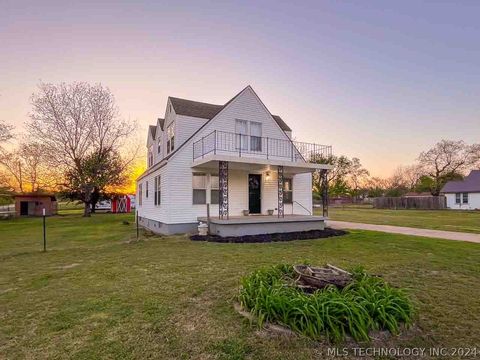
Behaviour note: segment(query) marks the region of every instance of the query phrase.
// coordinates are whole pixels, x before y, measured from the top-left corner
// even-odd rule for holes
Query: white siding
[[[209,120],[205,119],[180,115],[176,115],[176,137],[175,141],[176,145],[180,146],[182,144],[192,136],[202,126]]]
[[[143,185],[143,205],[138,207],[139,216],[169,224],[188,223],[197,222],[197,217],[206,215],[206,205],[192,205],[192,174],[195,170],[191,168],[193,160],[193,142],[209,134],[214,130],[230,132],[235,132],[235,120],[239,119],[258,122],[262,123],[262,136],[267,137],[288,140],[288,136],[280,128],[251,89],[247,88],[238,96],[208,124],[201,130],[182,148],[170,158],[164,167],[144,178],[140,182],[144,184],[149,180],[149,198],[145,199],[145,185]],[[229,175],[229,213],[233,216],[241,215],[242,210],[248,209],[248,171],[230,170]],[[166,114],[164,130],[175,120],[175,145],[176,149],[204,124],[203,119],[175,115],[175,113]],[[312,210],[311,174],[302,174],[293,176],[293,200],[299,202],[308,209]],[[266,214],[268,209],[274,209],[278,208],[276,171],[272,169],[270,181],[266,181],[263,173],[262,180],[262,213]],[[154,206],[153,190],[154,178],[158,173],[162,173],[162,205],[158,207]],[[162,132],[163,154],[166,157],[166,131]],[[218,216],[218,205],[211,205],[211,216]],[[302,208],[294,205],[293,212],[299,214],[307,214]],[[288,204],[285,208],[285,214],[292,214],[292,205]],[[207,191],[207,201],[209,196]]]
[[[468,198],[468,204],[456,204],[455,201],[455,193],[448,193],[446,194],[445,194],[447,202],[447,207],[451,209],[462,210],[471,210],[480,209],[480,193],[469,193]]]
[[[194,137],[194,141],[198,140],[216,130],[233,133],[235,133],[235,120],[238,119],[262,123],[262,137],[267,137],[275,139],[280,139],[289,140],[286,134],[278,125],[268,112],[251,88],[247,88],[238,96],[200,131]],[[190,152],[193,150],[190,144]],[[245,154],[245,157],[252,156]]]
[[[163,157],[164,153],[163,145],[159,154],[158,150],[158,145],[161,140],[161,142],[162,146],[164,142],[163,137],[164,135],[159,123],[157,119],[156,136],[156,137],[154,149],[154,164],[158,163],[164,156]]]
[[[157,122],[157,127],[156,146],[158,146],[158,142],[161,140],[162,149],[160,155],[156,150],[155,152],[156,154],[155,163],[157,163],[167,156],[167,134],[166,130],[169,125],[176,120],[177,116],[175,113],[173,106],[169,107],[170,101],[168,101],[165,115],[163,131]],[[175,128],[175,148],[177,148],[178,144],[176,137],[177,135],[177,131]],[[170,113],[167,109],[171,108]],[[176,121],[175,126],[176,128]]]
[[[293,210],[294,214],[298,214],[307,215],[308,213],[302,206],[306,208],[313,216],[313,210],[312,187],[312,173],[306,173],[304,174],[298,174],[294,176],[293,181],[293,198],[294,202],[298,202],[293,204]],[[303,206],[298,205],[300,204]]]
[[[149,219],[167,223],[169,222],[169,208],[170,196],[168,190],[168,178],[166,175],[166,167],[163,167],[139,181],[137,183],[137,192],[136,196],[137,212],[140,217],[145,217]],[[161,174],[161,204],[156,206],[154,203],[154,177]],[[142,205],[139,205],[139,199],[138,186],[141,182],[142,186]],[[146,184],[147,180],[149,190],[148,199],[146,196]]]

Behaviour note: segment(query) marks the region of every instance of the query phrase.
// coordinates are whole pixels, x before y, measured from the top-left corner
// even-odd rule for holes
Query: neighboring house
[[[208,203],[211,217],[211,232],[222,235],[246,234],[324,229],[324,217],[312,216],[312,172],[319,169],[324,177],[331,165],[310,163],[309,160],[324,158],[331,154],[331,146],[303,143],[292,141],[292,131],[280,116],[272,115],[249,85],[248,86],[224,105],[217,105],[169,97],[164,118],[158,119],[157,124],[149,127],[147,144],[148,156],[148,168],[137,180],[137,194],[136,209],[141,225],[155,232],[166,234],[196,231],[199,220],[206,220]]]
[[[469,210],[480,209],[480,170],[472,170],[469,175],[462,180],[458,181],[450,181],[445,185],[441,191],[446,197],[447,203],[447,207],[453,209],[462,209]]]

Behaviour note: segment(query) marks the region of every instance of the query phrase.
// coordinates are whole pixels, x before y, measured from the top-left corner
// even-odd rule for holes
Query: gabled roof
[[[137,178],[137,182],[146,175],[164,166],[167,160],[177,153],[181,149],[216,116],[246,90],[250,89],[262,104],[266,110],[283,131],[291,131],[290,127],[283,121],[280,116],[272,115],[252,88],[248,85],[236,95],[223,105],[218,105],[199,102],[184,99],[169,97],[176,114],[207,119],[210,120],[203,124],[200,128],[181,144],[172,152],[150,168],[148,168]],[[209,117],[201,117],[200,114],[204,115]],[[158,119],[163,120],[162,125],[163,126],[164,119]]]
[[[441,192],[445,193],[468,192],[480,192],[480,170],[472,170],[469,175],[462,180],[458,181],[450,181],[446,183]]]
[[[172,105],[177,115],[181,115],[201,118],[206,119],[211,119],[223,109],[223,105],[219,105],[211,104],[200,102],[184,99],[173,97],[169,97]]]
[[[276,115],[272,115],[272,116],[277,123],[283,131],[291,131],[291,129],[284,121],[280,116]]]
[[[155,141],[156,135],[156,125],[150,125],[149,128],[149,132],[151,133],[152,139],[154,139]]]
[[[162,130],[163,132],[164,128],[165,119],[159,118],[157,120],[159,125],[160,125],[161,130]]]
[[[173,97],[169,97],[176,114],[181,115],[200,118],[207,119],[211,119],[214,117],[234,99],[235,97],[229,100],[226,104],[222,105],[211,104]],[[276,115],[271,115],[283,131],[291,131],[291,129],[283,120],[280,116]]]

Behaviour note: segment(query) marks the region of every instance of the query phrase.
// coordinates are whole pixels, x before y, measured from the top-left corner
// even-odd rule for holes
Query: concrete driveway
[[[391,233],[426,237],[469,242],[480,243],[480,234],[436,230],[394,226],[386,225],[380,225],[359,223],[339,221],[327,220],[327,226],[336,229],[353,229],[377,231]]]

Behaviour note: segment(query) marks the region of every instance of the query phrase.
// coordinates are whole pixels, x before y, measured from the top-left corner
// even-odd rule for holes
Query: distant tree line
[[[428,192],[434,196],[438,196],[444,185],[451,180],[461,180],[472,169],[480,167],[480,144],[467,144],[463,141],[441,140],[430,149],[420,153],[415,163],[410,165],[397,167],[391,176],[387,178],[371,177],[368,170],[364,168],[358,158],[349,159],[345,156],[331,156],[327,158],[318,158],[315,162],[331,164],[334,168],[329,171],[327,177],[329,197],[347,196],[355,200],[385,196],[398,197],[412,191],[417,192]],[[322,184],[319,173],[315,173],[313,177],[313,187],[314,197],[319,200],[322,195]]]

